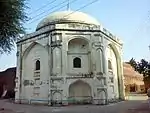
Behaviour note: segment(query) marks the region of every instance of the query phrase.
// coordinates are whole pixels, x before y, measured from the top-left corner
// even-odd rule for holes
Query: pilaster
[[[108,93],[109,83],[108,85],[109,81],[108,74],[108,70],[107,57],[107,52],[106,49],[108,48],[103,46],[103,64],[104,70],[103,68],[104,72],[103,73],[105,77],[106,82],[105,80],[106,84],[106,91],[105,89],[106,93],[105,91],[106,95],[106,104],[108,104],[108,95],[109,97]]]
[[[53,61],[53,69],[52,67],[53,70],[52,71],[54,75],[59,75],[59,77],[62,73],[62,52],[60,51],[62,51],[61,47],[62,49],[61,45],[55,45],[52,50],[53,59],[52,63]]]
[[[122,50],[121,52],[120,55],[121,53],[120,58],[120,63],[119,61],[120,65],[119,67],[121,67],[119,69],[120,73],[119,77],[120,75],[120,86],[121,84],[120,89],[120,98],[123,100],[125,100],[125,86],[123,76],[124,76],[123,73],[123,67],[122,54]]]
[[[22,85],[21,80],[22,82],[21,76],[22,72],[21,74],[22,70],[21,72],[22,68],[21,69],[22,64],[22,57],[21,59],[22,55],[22,44],[18,44],[17,47],[17,54],[16,52],[17,60],[17,64],[16,75],[15,84],[16,82],[15,93],[15,101],[16,103],[20,102],[21,96],[21,83]]]
[[[67,56],[68,46],[67,35],[66,37],[65,32],[63,32],[62,35],[63,39],[62,40],[62,60],[63,58],[62,63],[62,76],[64,76],[65,78],[67,71]]]

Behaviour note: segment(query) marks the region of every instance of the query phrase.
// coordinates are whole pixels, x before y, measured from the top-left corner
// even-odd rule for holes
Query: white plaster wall
[[[112,57],[111,55],[112,61],[113,74],[114,78],[114,95],[117,99],[119,96],[118,87],[119,89],[118,84],[118,76],[119,76],[117,72],[117,66],[116,57],[113,50],[111,48],[111,53]]]
[[[107,67],[108,65],[108,60],[110,60],[112,65],[112,70],[109,70],[108,68],[108,83],[109,81],[108,86],[108,98],[110,99],[119,98],[119,92],[118,87],[119,89],[118,84],[118,79],[117,66],[117,62],[115,54],[113,50],[110,46],[107,46]],[[110,79],[109,78],[109,77],[113,77],[113,82],[115,83],[111,83]],[[112,71],[113,74],[110,74],[109,71]]]
[[[44,35],[38,36],[30,39],[28,40],[23,41],[22,44],[22,52],[23,54],[25,50],[34,42],[40,43],[40,44],[44,46],[47,45],[48,41],[47,42],[47,37],[43,38],[41,37],[46,36],[46,34]],[[38,39],[38,38],[42,38],[43,39]],[[25,38],[26,38],[26,37],[25,36]]]
[[[94,88],[94,83],[93,79],[83,78],[81,79],[76,78],[72,79],[68,79],[66,80],[66,84],[64,84],[63,88],[67,89],[66,90],[65,89],[63,93],[67,96],[65,97],[69,97],[69,86],[75,82],[79,80],[80,80],[88,84],[89,84],[89,85],[91,88],[91,96],[94,97],[94,92],[95,86]],[[82,87],[82,86],[81,85],[81,87]],[[96,92],[95,91],[95,93],[96,93]]]
[[[109,99],[114,97],[115,94],[118,95],[117,73],[115,70],[114,73],[115,82],[114,87],[115,85],[114,92],[114,96],[112,93],[110,84],[108,84],[108,72],[107,61],[110,55],[105,49],[112,40],[108,40],[102,36],[98,36],[94,37],[93,32],[79,32],[60,31],[61,34],[62,32],[62,50],[61,52],[58,48],[53,51],[53,73],[60,73],[59,75],[63,74],[62,75],[63,79],[64,79],[64,83],[59,84],[59,88],[53,89],[57,91],[58,90],[63,90],[61,97],[63,99],[67,99],[69,95],[69,85],[77,80],[81,79],[82,80],[86,82],[91,86],[92,92],[92,97],[98,99],[103,98],[104,95],[99,95],[97,89],[108,89],[108,93]],[[42,47],[47,44],[47,38],[35,42],[41,43],[40,44],[42,45],[35,45],[30,51],[26,58],[24,56],[23,71],[23,79],[28,79],[33,80],[34,70],[34,63],[36,58],[41,60],[41,77],[40,79],[45,82],[45,81],[49,80],[49,76],[48,57],[49,57],[46,48]],[[99,72],[103,69],[103,77],[106,78],[106,86],[102,86],[100,80],[91,78],[72,78],[74,77],[67,79],[66,77],[68,76],[67,73],[89,73],[91,69],[92,70]],[[72,44],[70,50],[68,50],[68,41],[75,38],[79,38],[83,39],[84,38],[89,41],[89,45],[84,48],[86,49],[81,49],[80,43],[79,41],[76,45]],[[48,95],[48,84],[41,85],[39,100],[40,99],[47,99]],[[26,88],[23,88],[23,93],[24,98],[36,98],[32,96],[33,89],[33,85],[32,87],[26,86]],[[77,57],[81,58],[82,62],[81,67],[82,68],[78,69],[73,68],[73,57]],[[103,46],[98,49],[102,48],[103,51],[100,51],[96,52],[96,48],[92,48],[91,44],[93,43],[91,42],[102,42],[101,46]],[[23,51],[25,51],[29,46],[32,42],[26,41],[26,43],[23,47]],[[114,68],[112,69],[116,70],[116,66],[115,68],[116,63],[114,55],[112,55],[111,59],[112,57]],[[60,92],[53,97],[54,98],[59,98],[60,96]],[[62,58],[62,64],[58,61],[61,56]],[[86,54],[90,51],[93,55]],[[61,65],[62,67],[62,74],[61,71]],[[35,41],[38,38],[34,38]],[[116,49],[120,47],[116,46]],[[92,61],[92,65],[90,64]],[[117,45],[116,43],[114,44]]]
[[[76,73],[77,74],[82,73],[86,74],[84,73],[89,73],[89,62],[88,55],[68,55],[68,69],[69,73]],[[73,65],[73,59],[77,57],[81,59],[81,68],[74,68]]]
[[[33,80],[34,82],[34,76],[35,66],[35,62],[36,60],[40,60],[41,65],[40,68],[40,80],[44,82],[47,82],[48,78],[48,68],[49,70],[48,65],[48,53],[46,49],[42,46],[39,44],[35,44],[37,45],[33,46],[31,50],[26,54],[25,55],[23,58],[23,80]],[[30,98],[28,99],[34,98],[33,91],[33,87],[35,86],[24,86],[23,89],[23,94],[22,92],[23,98]],[[40,94],[39,98],[47,98],[48,92],[48,87],[47,83],[44,84],[39,87],[41,87],[40,90]]]
[[[89,68],[89,63],[90,61],[88,52],[89,48],[89,43],[84,39],[80,38],[76,38],[77,36],[76,37],[68,42],[68,51],[67,56],[68,54],[67,58],[68,58],[67,62],[68,66],[68,72],[71,73],[89,73],[90,67]],[[77,57],[81,59],[81,68],[74,68],[73,65],[73,59]]]
[[[68,48],[68,44],[66,34],[65,33],[67,32],[62,32],[62,49],[61,47],[62,51],[62,76],[66,76],[68,71],[68,66],[67,62],[68,60],[67,54]]]
[[[96,51],[96,56],[95,54],[96,58],[96,71],[99,72],[103,72],[103,53],[102,49],[98,48]]]
[[[92,94],[91,90],[91,86],[88,86],[90,85],[82,81],[76,81],[76,82],[70,85],[69,90],[69,96],[72,97],[76,97],[74,98],[78,97],[76,98],[82,98],[82,96],[92,96],[91,92]]]
[[[16,83],[15,86],[16,84],[15,91],[15,99],[18,99],[20,98],[20,81],[21,83],[20,78],[20,67],[21,53],[21,45],[17,45],[17,52],[19,52],[18,56],[17,57],[17,65],[16,74],[16,78],[19,78],[17,79],[16,79]],[[17,101],[18,101],[19,100],[17,100]]]
[[[60,46],[59,48],[57,47],[53,49],[52,56],[53,54],[52,58],[53,62],[52,60],[53,64],[53,68],[52,66],[53,74],[56,74],[61,75],[62,73],[62,60],[61,62],[62,58],[62,50]]]

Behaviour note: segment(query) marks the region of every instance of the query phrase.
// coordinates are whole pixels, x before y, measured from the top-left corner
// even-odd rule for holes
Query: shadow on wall
[[[0,72],[0,98],[14,98],[15,97],[15,93],[14,88],[15,90],[15,85],[16,71],[16,67],[11,67],[13,68],[9,68],[4,71]]]

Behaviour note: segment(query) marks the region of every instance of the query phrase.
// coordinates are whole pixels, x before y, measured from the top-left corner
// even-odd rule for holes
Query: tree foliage
[[[137,63],[135,60],[135,59],[132,58],[129,62],[129,63],[136,71]]]
[[[132,58],[129,62],[129,63],[135,70],[136,71],[140,73],[141,75],[142,73],[144,77],[150,77],[150,62],[146,61],[145,59],[141,59],[140,62],[136,62],[135,59]]]
[[[25,9],[27,8],[25,4],[25,1],[27,0],[0,0],[0,54],[5,53],[3,52],[8,53],[13,49],[15,42],[17,39],[19,35],[20,34],[24,33],[25,28],[24,30],[23,24],[27,19],[26,12],[25,14]]]

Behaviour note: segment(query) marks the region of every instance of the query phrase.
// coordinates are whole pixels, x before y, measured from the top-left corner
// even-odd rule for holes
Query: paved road
[[[141,112],[132,112],[131,108],[132,109],[134,109],[139,107],[147,102],[145,98],[145,97],[142,96],[143,100],[142,99],[138,100],[132,99],[128,101],[125,101],[113,104],[103,106],[95,105],[78,105],[62,107],[55,107],[39,106],[28,105],[18,104],[14,104],[10,103],[5,100],[0,100],[0,105],[1,109],[2,107],[6,109],[11,109],[16,112],[21,113],[148,113],[143,111]],[[8,113],[13,113],[14,112],[10,112]],[[139,98],[141,98],[140,95]],[[0,113],[2,113],[1,110]],[[7,113],[9,112],[5,112]]]

